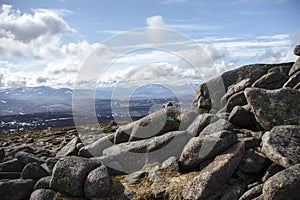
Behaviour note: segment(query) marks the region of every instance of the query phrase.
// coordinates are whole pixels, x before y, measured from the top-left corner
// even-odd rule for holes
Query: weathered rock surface
[[[253,83],[252,87],[262,88],[267,89],[276,89],[281,88],[288,79],[289,78],[286,74],[278,72],[272,72],[263,76],[255,82]]]
[[[261,195],[262,193],[263,184],[260,184],[250,189],[243,194],[239,199],[240,200],[251,200]]]
[[[21,178],[26,179],[39,179],[46,176],[49,176],[49,173],[42,167],[37,163],[28,163],[24,168],[21,174]]]
[[[199,175],[195,177],[192,181],[190,181],[188,185],[183,192],[183,199],[205,199],[209,195],[213,193],[223,187],[232,175],[239,164],[243,156],[244,150],[244,143],[238,143],[232,147],[222,154],[218,156],[205,168],[201,171]]]
[[[13,180],[5,181],[0,181],[0,188],[1,200],[12,200],[29,199],[34,187],[35,181],[31,179],[21,180],[23,179],[17,179]]]
[[[291,68],[289,72],[289,76],[291,76],[295,73],[300,70],[300,58],[298,58]]]
[[[103,198],[107,196],[108,195],[111,188],[111,177],[109,176],[107,168],[104,166],[100,166],[89,173],[85,181],[84,186],[84,196],[87,198]]]
[[[48,189],[40,189],[36,190],[31,194],[30,199],[31,200],[53,200],[56,194],[56,192],[52,190]]]
[[[210,124],[203,129],[199,135],[201,137],[206,136],[204,135],[209,135],[214,133],[217,132],[224,130],[228,131],[232,131],[237,127],[226,120],[224,119],[219,119],[219,120],[215,122]]]
[[[263,188],[263,195],[264,199],[281,200],[293,200],[300,199],[300,164],[297,164],[276,174],[270,178],[264,183]]]
[[[78,197],[83,197],[84,193],[84,183],[86,178],[90,171],[91,171],[101,165],[99,162],[85,158],[84,158],[72,156],[68,157],[65,157],[59,160],[56,164],[53,170],[53,173],[50,185],[52,189],[59,191],[59,192],[67,194],[71,196]]]
[[[300,162],[300,125],[287,125],[283,126],[279,126],[275,127],[270,131],[265,133],[262,138],[262,150],[269,159],[278,164],[284,167],[289,167],[294,165]]]
[[[12,159],[14,160],[10,160],[6,162],[0,163],[0,172],[21,172],[23,168],[25,165],[25,164],[16,159]]]
[[[77,137],[75,137],[66,145],[56,154],[56,158],[59,158],[67,156],[76,156],[78,153],[78,151],[76,147],[77,143],[81,142],[79,141],[81,140]]]
[[[264,169],[268,167],[268,164],[270,164],[269,160],[263,155],[251,149],[250,149],[246,151],[242,160],[239,166],[239,169],[244,172],[247,173],[259,173],[263,171]]]
[[[246,88],[245,93],[248,103],[249,103],[257,121],[265,130],[271,130],[274,126],[294,124],[295,125],[300,124],[300,91],[292,89],[286,88],[275,90],[268,90],[257,88]]]
[[[237,142],[237,136],[235,133],[227,131],[221,131],[212,134],[208,136],[200,137],[195,137],[190,140],[184,148],[181,155],[180,154],[179,162],[182,169],[194,169],[200,166],[201,162],[202,162],[209,159],[214,157],[231,146]]]
[[[40,159],[40,158],[33,154],[26,152],[21,151],[17,153],[16,153],[15,157],[21,162],[25,164],[31,163],[33,162],[37,163],[42,164],[44,161]]]

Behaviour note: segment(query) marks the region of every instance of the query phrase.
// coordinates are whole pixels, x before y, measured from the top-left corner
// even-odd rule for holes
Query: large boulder
[[[276,174],[270,178],[264,183],[263,188],[263,195],[264,199],[281,200],[293,200],[300,199],[300,164],[297,164]]]
[[[262,150],[269,159],[278,164],[284,167],[289,167],[294,165],[300,162],[300,125],[287,125],[283,126],[279,126],[275,127],[270,131],[265,133],[262,138]]]
[[[103,151],[103,156],[100,158],[104,165],[111,167],[124,172],[131,173],[136,171],[142,169],[144,165],[155,163],[162,163],[167,159],[172,156],[179,157],[184,147],[189,140],[193,136],[185,131],[173,131],[160,136],[158,136],[148,139],[131,142],[123,143],[110,147]]]
[[[253,83],[252,87],[255,87],[267,89],[276,89],[281,88],[288,79],[289,78],[286,74],[278,72],[272,72],[263,76],[255,82]]]
[[[171,131],[185,130],[194,119],[196,114],[192,112],[184,112],[178,108],[171,106],[166,107],[166,108],[153,113],[141,119],[121,127],[116,131],[114,144],[118,144],[123,142],[132,141],[146,139],[150,138],[154,136],[158,136]]]
[[[35,182],[34,180],[30,179],[22,180],[24,179],[15,179],[13,180],[5,181],[1,181],[0,184],[0,188],[1,200],[12,200],[29,199],[31,193],[32,193]]]
[[[27,164],[33,162],[41,164],[45,162],[44,161],[35,155],[31,153],[20,151],[16,153],[15,157],[21,162],[25,164]]]
[[[91,171],[101,165],[101,163],[90,159],[72,156],[69,157],[61,158],[56,164],[53,170],[52,178],[50,184],[51,188],[59,192],[64,193],[70,196],[79,197],[83,197],[84,193],[84,183],[86,178]]]
[[[212,163],[211,163],[201,171],[199,175],[198,175],[189,182],[182,194],[184,199],[205,199],[211,194],[218,190],[222,189],[233,174],[240,162],[243,156],[244,152],[244,143],[238,143],[215,158]]]
[[[28,163],[24,168],[21,174],[21,178],[26,179],[39,179],[43,177],[49,176],[49,173],[42,167],[37,163]]]
[[[215,122],[212,123],[207,126],[200,132],[199,136],[202,137],[206,135],[210,135],[216,132],[218,132],[224,130],[228,131],[232,131],[237,127],[226,120],[224,119],[220,119]]]
[[[114,138],[115,134],[109,134],[111,135],[107,135],[88,145],[83,147],[79,150],[79,155],[85,157],[91,157],[96,156],[94,157],[99,157],[103,155],[103,151],[107,148],[108,148],[114,145]]]
[[[84,196],[87,198],[102,198],[107,197],[111,188],[111,184],[112,182],[107,169],[105,166],[100,166],[89,173],[86,180],[85,179],[84,188]]]
[[[239,170],[240,170],[246,173],[259,173],[266,169],[270,163],[270,162],[265,156],[258,152],[251,149],[250,149],[246,151],[242,160],[239,166]]]
[[[207,126],[212,123],[213,123],[220,119],[215,115],[213,114],[206,113],[198,115],[195,119],[190,125],[187,129],[187,132],[191,134],[193,136],[199,136],[200,132]]]
[[[202,162],[206,160],[210,159],[214,157],[232,145],[237,142],[237,136],[235,133],[227,131],[221,131],[212,134],[208,136],[200,137],[195,137],[191,138],[184,148],[182,152],[178,161],[179,161],[182,170],[183,169],[191,169],[199,167],[201,163]]]
[[[245,93],[247,100],[253,112],[258,123],[266,130],[271,130],[274,126],[283,125],[288,125],[293,124],[295,125],[300,124],[300,91],[288,88],[284,88],[275,90],[267,90],[259,88],[246,88]]]

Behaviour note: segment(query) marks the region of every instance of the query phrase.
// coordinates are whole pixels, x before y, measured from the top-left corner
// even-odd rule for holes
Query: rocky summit
[[[300,58],[294,63],[266,64],[256,64],[244,66],[227,72],[199,86],[190,112],[176,107],[170,103],[162,109],[134,122],[127,124],[105,123],[98,125],[88,125],[80,128],[81,135],[77,133],[78,127],[53,128],[42,131],[28,131],[0,134],[0,200],[57,200],[112,199],[120,200],[133,199],[244,200],[293,200],[300,199]],[[300,56],[299,44],[294,51],[295,55]]]

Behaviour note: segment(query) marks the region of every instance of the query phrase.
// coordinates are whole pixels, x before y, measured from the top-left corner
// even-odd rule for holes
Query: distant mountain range
[[[28,87],[9,89],[4,89],[0,90],[0,133],[9,131],[29,129],[38,129],[59,126],[69,126],[73,125],[72,100],[73,90],[68,88],[63,88],[57,89],[43,86],[41,87]],[[95,110],[99,122],[109,121],[114,120],[115,116],[122,117],[125,121],[129,119],[137,119],[164,107],[164,104],[171,100],[175,106],[186,108],[190,107],[192,101],[195,97],[194,92],[196,85],[189,87],[179,86],[172,89],[157,84],[138,87],[135,91],[127,88],[117,88],[117,91],[113,88],[97,88],[96,91],[92,91],[95,95],[95,99],[85,95],[92,90],[78,90],[80,94],[79,100],[82,104],[83,115],[90,115],[84,106],[95,106]],[[124,110],[130,110],[130,116],[124,114]],[[127,94],[130,90],[132,94]]]

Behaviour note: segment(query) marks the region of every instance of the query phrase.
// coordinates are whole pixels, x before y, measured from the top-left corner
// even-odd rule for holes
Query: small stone
[[[162,167],[160,168],[164,168],[169,169],[173,171],[177,171],[179,170],[179,166],[177,160],[178,159],[174,156],[173,156],[169,158],[162,163]]]
[[[294,53],[296,56],[300,56],[300,45],[296,45],[294,49]]]
[[[127,184],[132,185],[140,183],[144,177],[146,177],[148,174],[149,173],[143,170],[141,170],[136,172],[135,172],[127,176],[126,176],[125,180]]]

